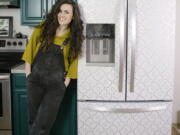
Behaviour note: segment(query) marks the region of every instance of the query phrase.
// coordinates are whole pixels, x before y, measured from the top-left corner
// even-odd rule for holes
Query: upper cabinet
[[[20,4],[20,0],[11,0],[10,5],[10,6],[14,7],[19,8]]]
[[[21,0],[21,21],[22,25],[30,25],[34,26],[38,24],[38,23],[44,19],[47,11],[46,12],[46,7],[47,3],[46,0]]]
[[[22,0],[20,1],[21,9],[21,24],[23,25],[34,26],[36,25],[43,20],[44,20],[46,15],[50,10],[52,6],[57,0]],[[77,0],[73,0],[75,1]]]

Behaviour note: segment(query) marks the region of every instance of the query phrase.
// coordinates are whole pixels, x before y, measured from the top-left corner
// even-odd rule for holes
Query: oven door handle
[[[0,80],[9,80],[10,78],[10,76],[8,75],[0,75]]]

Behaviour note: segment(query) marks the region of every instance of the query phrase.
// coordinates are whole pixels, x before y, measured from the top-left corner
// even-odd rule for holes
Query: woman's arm
[[[30,64],[27,62],[25,62],[25,70],[26,78],[31,72],[31,64]]]
[[[71,79],[77,79],[77,72],[78,62],[78,58],[75,58],[75,59],[71,61],[67,74],[64,82],[66,86],[66,88],[69,84]]]

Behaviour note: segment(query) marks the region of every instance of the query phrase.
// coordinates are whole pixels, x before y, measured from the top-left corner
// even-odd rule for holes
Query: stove
[[[22,63],[22,62],[21,58],[24,51],[26,47],[27,41],[27,39],[11,38],[3,38],[5,39],[0,38],[0,72],[2,72],[8,70],[9,70],[14,67],[17,66],[17,65]]]
[[[12,68],[22,63],[23,62],[21,59],[23,52],[26,47],[27,41],[27,39],[22,39],[4,38],[0,38],[0,135],[12,135],[12,127],[11,108],[11,78],[10,80],[11,72],[11,68]]]

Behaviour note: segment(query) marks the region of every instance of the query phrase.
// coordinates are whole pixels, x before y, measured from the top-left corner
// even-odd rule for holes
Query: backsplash
[[[22,26],[21,24],[20,13],[20,9],[0,9],[0,16],[13,16],[13,37],[16,33],[21,32],[23,34],[27,35],[29,37],[31,34],[33,30],[33,27],[26,26]]]

